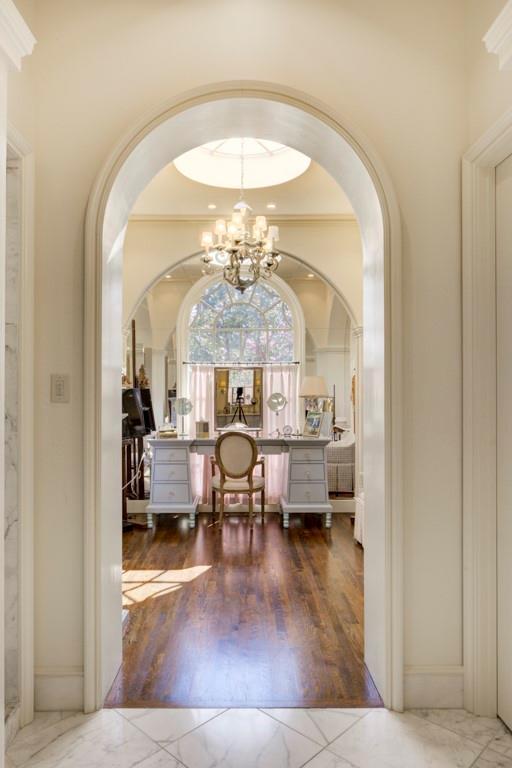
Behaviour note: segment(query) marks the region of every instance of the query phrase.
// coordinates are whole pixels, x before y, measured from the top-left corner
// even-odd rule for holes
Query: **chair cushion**
[[[249,488],[247,478],[235,479],[226,478],[224,485],[224,491],[240,493],[248,492]],[[264,479],[260,476],[253,476],[253,490],[261,490],[264,486]],[[212,479],[212,487],[216,490],[220,490],[221,483],[221,479],[219,475],[215,475]]]

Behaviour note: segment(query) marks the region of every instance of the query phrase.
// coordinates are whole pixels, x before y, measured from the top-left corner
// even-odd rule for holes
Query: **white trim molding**
[[[498,56],[500,70],[508,70],[512,69],[512,0],[508,0],[503,9],[493,23],[484,37],[483,41],[488,52]]]
[[[36,40],[17,8],[12,0],[0,0],[0,51],[11,66],[20,71],[23,57],[31,54],[33,50]]]
[[[462,708],[464,696],[464,671],[462,666],[418,666],[405,666],[405,709],[424,708]]]
[[[497,708],[497,660],[496,637],[497,622],[496,603],[497,587],[496,564],[496,425],[496,319],[495,246],[495,168],[512,153],[512,110],[509,110],[463,157],[463,457],[463,497],[464,687],[464,707],[478,715],[495,716]]]
[[[317,139],[304,130],[304,144],[315,148],[317,161],[329,163],[339,171],[346,164],[345,179],[359,205],[357,212],[363,235],[365,226],[374,246],[363,250],[377,281],[384,322],[366,328],[365,337],[376,339],[375,349],[383,347],[384,370],[377,386],[378,408],[383,408],[376,438],[383,450],[375,451],[376,473],[366,481],[366,505],[379,504],[382,535],[375,536],[375,545],[381,548],[383,568],[366,591],[375,590],[376,617],[371,661],[381,678],[377,682],[386,706],[399,710],[403,709],[403,549],[402,458],[402,342],[401,224],[398,204],[391,180],[366,138],[349,126],[351,122],[311,96],[278,84],[249,81],[235,81],[202,86],[147,114],[116,146],[99,173],[90,195],[85,224],[84,463],[84,707],[87,712],[102,706],[106,664],[110,675],[114,654],[107,657],[102,648],[108,627],[102,612],[107,594],[102,566],[105,519],[101,505],[111,490],[102,442],[105,418],[103,385],[107,372],[102,355],[106,342],[101,329],[112,308],[107,295],[115,280],[130,209],[143,186],[169,160],[170,152],[184,152],[192,141],[207,137],[210,123],[204,114],[232,121],[234,111],[247,126],[250,112],[259,125],[271,124],[277,104],[281,118],[277,132],[297,131],[297,125],[314,125]],[[233,103],[243,103],[244,110],[233,110]],[[142,174],[132,172],[143,164]]]

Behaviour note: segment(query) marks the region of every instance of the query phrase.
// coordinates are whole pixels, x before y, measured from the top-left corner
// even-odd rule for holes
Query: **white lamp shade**
[[[300,397],[328,397],[328,389],[324,377],[320,376],[306,376],[302,381],[299,394]]]
[[[201,246],[207,248],[208,248],[213,245],[213,233],[210,231],[205,231],[202,233],[201,242]]]
[[[267,237],[277,242],[279,239],[279,227],[276,225],[272,225],[268,227],[268,230]]]

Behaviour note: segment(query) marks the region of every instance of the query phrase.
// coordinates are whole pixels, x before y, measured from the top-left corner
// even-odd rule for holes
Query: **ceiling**
[[[233,206],[238,200],[237,190],[209,186],[191,180],[181,174],[171,163],[155,176],[138,198],[132,210],[132,216],[165,217],[230,216]],[[299,216],[352,215],[353,211],[351,204],[343,191],[328,173],[317,163],[311,162],[309,168],[299,177],[283,184],[264,188],[248,190],[245,196],[248,203],[252,206],[254,214],[265,214],[275,216]],[[267,204],[275,204],[275,209],[267,209]],[[214,209],[209,208],[210,205],[216,205]]]

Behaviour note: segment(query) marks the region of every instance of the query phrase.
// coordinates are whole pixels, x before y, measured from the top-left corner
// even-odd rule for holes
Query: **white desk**
[[[332,509],[328,495],[326,459],[326,447],[330,441],[326,438],[278,438],[256,437],[256,441],[260,454],[267,455],[285,453],[288,459],[284,492],[280,500],[284,527],[288,527],[290,513],[306,514],[311,513],[324,514],[326,527],[331,527]],[[154,439],[148,440],[153,452],[150,502],[146,511],[150,514],[188,514],[190,527],[194,527],[199,498],[193,496],[191,480],[190,453],[214,455],[216,438],[196,439],[178,438],[160,440]]]

